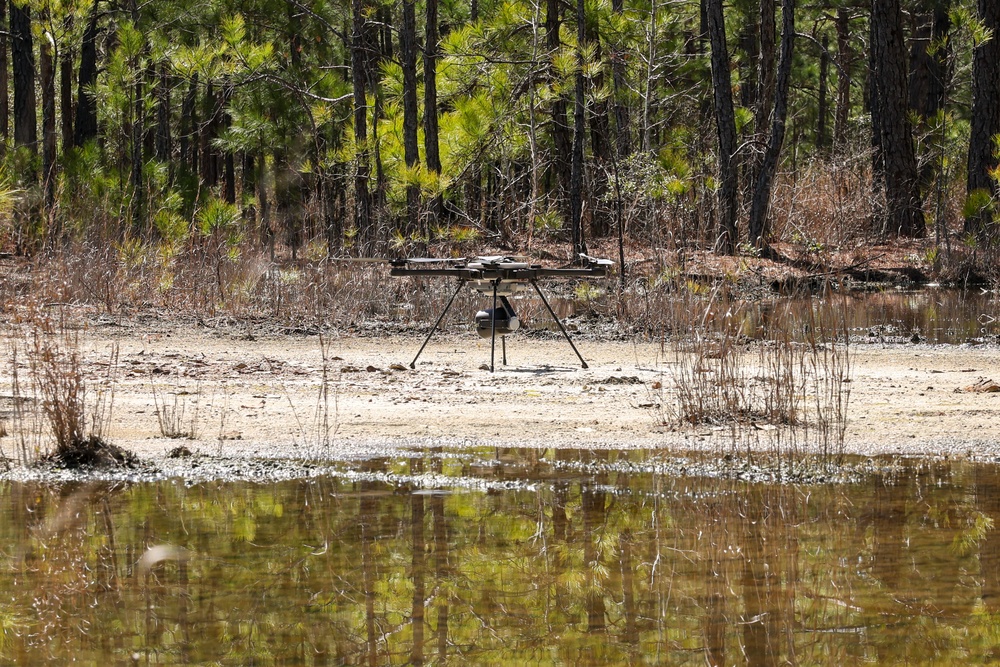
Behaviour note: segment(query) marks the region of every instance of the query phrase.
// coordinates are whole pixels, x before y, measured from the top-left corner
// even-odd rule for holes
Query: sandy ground
[[[176,325],[172,327],[92,326],[80,333],[90,404],[110,372],[115,377],[113,406],[104,415],[108,439],[143,456],[160,456],[182,444],[193,451],[230,456],[309,456],[320,454],[336,458],[389,454],[401,447],[467,445],[688,448],[718,445],[733,437],[728,429],[678,428],[669,424],[673,359],[655,342],[604,342],[582,339],[576,343],[591,367],[583,370],[564,339],[514,337],[508,344],[509,366],[498,364],[495,374],[481,368],[489,359],[489,344],[472,333],[453,333],[433,339],[414,370],[407,368],[423,337],[418,334],[376,338],[336,337],[328,341],[326,363],[318,336],[254,336],[206,327]],[[852,347],[852,377],[845,448],[847,452],[992,457],[1000,455],[1000,393],[961,391],[983,377],[1000,381],[1000,351],[993,347],[870,344]],[[8,431],[14,430],[9,360],[0,371],[0,397]],[[163,430],[193,434],[194,438],[166,438]],[[0,441],[9,456],[15,443],[9,434]],[[118,346],[117,364],[108,369],[113,347]]]

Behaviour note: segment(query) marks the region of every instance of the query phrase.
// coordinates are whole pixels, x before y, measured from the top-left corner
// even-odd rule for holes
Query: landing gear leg
[[[490,372],[494,372],[495,368],[494,362],[495,358],[496,323],[497,297],[497,291],[500,280],[498,279],[493,282],[493,303],[491,313],[491,355]]]
[[[452,295],[447,304],[418,351],[410,365],[410,369],[415,369],[415,363],[437,329],[450,308],[454,300],[465,284],[465,280],[459,280],[457,289]]]
[[[535,281],[531,280],[532,285],[561,331],[581,362],[583,370],[589,368],[586,362],[580,354],[564,326],[554,312],[549,303]]]

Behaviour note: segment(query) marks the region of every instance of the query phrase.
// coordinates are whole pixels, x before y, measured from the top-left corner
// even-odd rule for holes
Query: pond
[[[331,464],[328,474],[308,479],[259,483],[162,481],[154,483],[97,482],[60,484],[5,482],[1,486],[4,578],[0,592],[0,663],[287,665],[404,664],[563,665],[981,664],[1000,660],[1000,466],[962,462],[905,460],[851,461],[836,469],[785,461],[783,467],[696,459],[639,451],[623,453],[570,450],[481,449],[472,451],[420,450],[401,458]]]

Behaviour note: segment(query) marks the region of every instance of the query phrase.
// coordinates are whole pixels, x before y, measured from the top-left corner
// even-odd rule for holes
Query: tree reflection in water
[[[997,466],[942,462],[895,462],[850,483],[794,485],[668,474],[652,453],[510,450],[469,453],[420,451],[403,460],[374,459],[350,466],[351,475],[264,484],[227,483],[91,484],[42,485],[7,482],[1,486],[4,579],[0,591],[0,663],[185,664],[668,664],[711,665],[984,663],[1000,658],[1000,482]],[[146,569],[135,567],[147,549],[161,544],[182,547],[191,558],[165,559]]]

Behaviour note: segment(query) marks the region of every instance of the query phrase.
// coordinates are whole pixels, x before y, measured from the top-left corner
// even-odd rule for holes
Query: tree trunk
[[[566,99],[560,94],[552,101],[551,114],[551,133],[553,152],[553,165],[558,185],[557,199],[564,212],[571,187],[571,163],[572,145],[569,133]],[[561,46],[560,33],[560,0],[546,0],[546,44],[550,57],[554,58]],[[558,76],[553,67],[550,76]]]
[[[367,71],[367,57],[364,46],[364,36],[366,32],[365,6],[363,0],[352,0],[352,36],[351,45],[353,98],[354,102],[354,131],[357,154],[355,160],[354,224],[356,235],[362,246],[360,250],[364,253],[371,230],[371,197],[369,187],[370,168],[367,144],[367,106],[366,93]]]
[[[968,195],[984,190],[996,198],[1000,193],[996,179],[990,174],[998,165],[995,149],[994,137],[1000,133],[1000,4],[994,0],[978,0],[978,16],[987,29],[993,30],[993,38],[975,47],[973,58],[973,97],[967,183]],[[992,218],[992,211],[984,210],[965,219],[965,232],[975,233],[983,240],[996,240]]]
[[[160,64],[159,81],[157,88],[157,125],[155,147],[155,155],[157,160],[163,162],[171,161],[171,128],[170,124],[171,106],[171,80],[168,69],[168,64],[164,62]]]
[[[776,101],[776,24],[775,15],[776,5],[775,0],[760,0],[759,25],[759,49],[757,75],[757,92],[755,98],[754,133],[757,141],[763,141],[771,124],[771,114]],[[758,172],[763,158],[754,159],[754,173]],[[754,155],[760,155],[755,150]]]
[[[200,151],[201,161],[200,174],[203,185],[209,188],[215,187],[218,182],[218,162],[215,148],[213,143],[218,133],[218,123],[217,118],[219,111],[218,95],[214,83],[209,79],[203,100],[203,124],[200,134]]]
[[[865,102],[870,115],[871,125],[872,185],[872,220],[871,225],[873,229],[881,229],[885,219],[885,163],[882,145],[882,124],[881,107],[873,102],[880,97],[879,81],[875,74],[876,66],[874,49],[868,48],[868,77]],[[875,33],[874,21],[869,21],[869,44],[874,39]]]
[[[247,151],[242,153],[241,168],[241,187],[242,201],[245,202],[242,212],[243,219],[252,225],[257,222],[258,214],[257,208],[253,201],[256,195],[257,167],[256,169],[254,153]]]
[[[850,46],[850,27],[848,10],[840,7],[837,11],[836,23],[838,58],[839,65],[837,83],[837,103],[835,115],[834,140],[835,144],[838,149],[843,147],[847,137],[847,126],[849,121],[851,104],[850,91],[851,81],[849,75],[853,61],[853,53]]]
[[[613,100],[599,98],[591,101],[589,117],[592,156],[591,160],[598,166],[591,171],[587,189],[587,201],[592,203],[589,228],[592,235],[605,237],[610,231],[610,217],[608,209],[604,204],[608,187],[607,174],[611,159],[610,129],[611,125],[610,117]],[[593,29],[587,31],[586,44],[593,50],[595,62],[603,61],[603,50],[598,25],[592,25]],[[592,90],[603,90],[605,86],[605,76],[602,68],[591,76],[589,84]]]
[[[577,0],[577,26],[579,70],[575,78],[574,119],[574,127],[570,192],[571,232],[574,260],[578,254],[587,254],[583,230],[584,158],[585,104],[584,59],[583,50],[585,43],[585,9],[584,0]]]
[[[223,154],[224,187],[224,200],[230,204],[236,204],[236,197],[237,185],[236,180],[235,157],[232,150],[226,149]],[[220,103],[221,126],[224,131],[229,129],[232,125],[232,117],[230,113],[230,104],[233,93],[233,85],[227,82],[223,87]]]
[[[60,93],[60,109],[62,144],[63,153],[66,154],[73,147],[73,100],[72,95],[73,61],[73,51],[65,44],[59,51],[60,73],[59,77]],[[71,17],[66,17],[63,24],[64,32],[69,35],[72,30],[73,22]]]
[[[828,103],[828,84],[827,80],[829,72],[829,37],[824,34],[822,42],[822,49],[820,61],[817,112],[818,118],[815,144],[818,149],[823,149],[828,145],[827,129]]]
[[[737,239],[738,178],[735,160],[736,144],[737,140],[730,71],[730,62],[727,45],[722,0],[705,0],[711,48],[712,83],[714,91],[714,105],[719,145],[719,169],[721,186],[719,190],[720,226],[715,247],[718,252],[731,255],[735,250]]]
[[[193,174],[198,174],[199,154],[199,124],[197,112],[197,98],[198,76],[196,72],[189,83],[181,105],[180,150],[180,163]]]
[[[30,12],[28,6],[22,6],[11,0],[10,5],[10,24],[14,85],[14,136],[15,146],[26,148],[33,153],[37,153],[37,132],[35,84],[35,67]]]
[[[908,117],[907,98],[906,54],[904,45],[902,15],[899,0],[872,0],[871,8],[873,77],[875,83],[872,101],[873,115],[877,112],[879,119],[879,140],[884,168],[886,209],[882,226],[882,232],[893,236],[924,237],[926,230],[922,208],[912,131]]]
[[[749,223],[749,240],[757,248],[763,249],[768,247],[768,237],[770,229],[769,208],[771,189],[784,137],[787,114],[787,105],[793,61],[793,52],[795,32],[794,16],[795,0],[782,0],[782,35],[776,83],[772,125],[767,147],[755,183]]]
[[[947,39],[951,24],[948,11],[950,0],[940,0],[933,12],[917,16],[918,25],[911,41],[909,89],[909,107],[922,121],[933,118],[943,107],[946,90],[949,48]]]
[[[55,183],[55,171],[57,144],[56,129],[56,96],[54,56],[51,43],[47,38],[41,40],[39,52],[40,88],[42,99],[42,129],[43,133],[42,156],[42,172],[44,196],[44,204],[47,211],[51,210],[54,201]]]
[[[96,101],[90,91],[97,79],[97,51],[96,47],[97,35],[98,5],[100,3],[95,2],[82,39],[81,48],[80,65],[78,73],[77,102],[74,126],[73,143],[75,147],[81,147],[87,142],[96,138],[98,133],[96,106]]]
[[[131,153],[130,157],[131,167],[130,183],[132,190],[132,201],[133,227],[141,233],[145,231],[146,221],[146,211],[144,173],[144,138],[145,116],[145,84],[144,77],[138,74],[141,70],[139,59],[137,56],[132,66],[137,75],[133,87],[133,110],[131,140]],[[133,24],[138,25],[140,17],[137,0],[130,0],[130,8]],[[147,48],[144,42],[143,51]]]
[[[632,148],[630,129],[629,109],[624,100],[625,91],[627,90],[626,63],[627,52],[619,41],[611,47],[611,60],[616,138],[616,147],[619,159],[624,159],[631,154]],[[624,13],[624,0],[612,0],[612,11],[619,16]]]
[[[10,137],[9,116],[9,73],[8,50],[8,36],[7,3],[0,0],[0,156],[5,152],[7,143]]]
[[[425,160],[428,171],[436,176],[440,174],[442,167],[440,157],[437,94],[436,86],[437,78],[437,61],[439,57],[438,14],[438,0],[426,0],[425,42],[423,59],[424,75],[424,106],[423,119],[425,154]],[[442,207],[442,197],[437,195],[431,205],[431,215],[436,218],[440,215]]]
[[[416,63],[417,58],[415,5],[413,0],[402,0],[402,24],[399,31],[400,49],[403,80],[403,135],[404,159],[408,170],[415,170],[419,164],[418,126],[419,120]],[[419,186],[408,182],[406,187],[407,205],[407,226],[410,231],[419,230],[419,203],[420,193]]]

